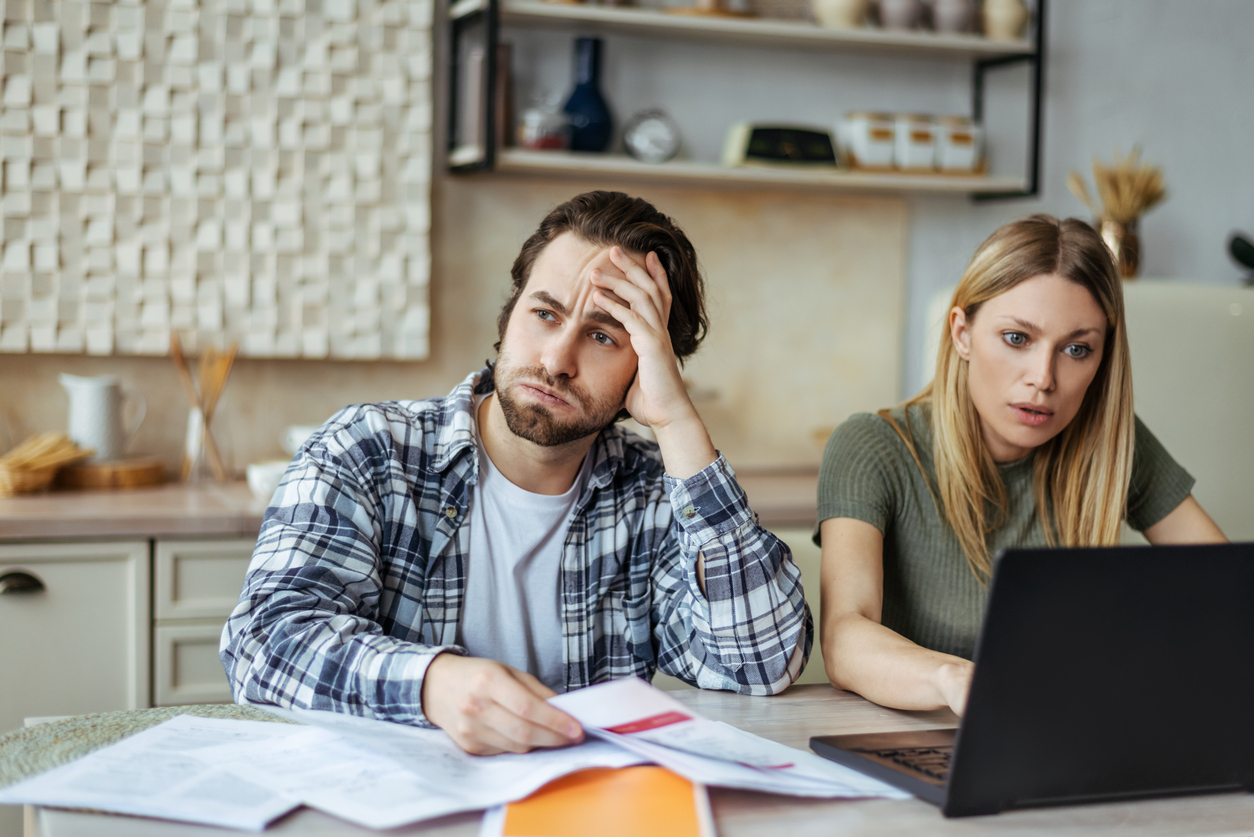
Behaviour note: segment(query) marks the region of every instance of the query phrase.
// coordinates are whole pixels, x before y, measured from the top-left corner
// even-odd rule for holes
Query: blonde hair
[[[1033,482],[1037,512],[1048,543],[1069,546],[1116,544],[1126,509],[1134,440],[1132,380],[1121,282],[1107,248],[1092,227],[1082,221],[1037,214],[1001,227],[980,245],[958,285],[949,308],[961,308],[970,322],[983,303],[1034,277],[1053,273],[1088,289],[1106,316],[1107,326],[1102,361],[1076,416],[1060,433],[1034,451]],[[982,438],[980,420],[968,390],[968,362],[959,355],[947,327],[942,335],[934,380],[903,406],[930,402],[936,482],[942,516],[953,529],[977,578],[984,582],[992,571],[986,536],[1003,522],[1009,508],[1005,488]],[[922,468],[909,433],[882,411],[906,443],[917,464]]]

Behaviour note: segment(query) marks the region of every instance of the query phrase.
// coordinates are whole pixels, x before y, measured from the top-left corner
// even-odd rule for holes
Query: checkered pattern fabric
[[[455,644],[464,601],[469,544],[468,504],[477,478],[473,394],[492,391],[491,368],[471,375],[446,398],[352,406],[336,415],[298,452],[268,510],[238,605],[223,631],[221,656],[238,701],[329,710],[426,726],[419,698],[426,668],[440,651],[465,652]],[[648,679],[659,669],[698,687],[762,695],[778,692],[796,680],[809,654],[813,632],[798,569],[787,547],[758,524],[724,458],[684,481],[666,476],[657,446],[617,426],[603,430],[591,449],[593,467],[569,526],[563,550],[560,599],[568,690],[632,674]],[[706,593],[702,593],[695,574],[698,555],[704,556]]]

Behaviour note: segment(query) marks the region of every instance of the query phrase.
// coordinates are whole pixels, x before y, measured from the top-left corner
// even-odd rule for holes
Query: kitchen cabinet
[[[256,538],[236,538],[216,540],[157,540],[154,545],[153,702],[155,706],[225,702],[232,701],[231,691],[218,655],[220,636],[226,620],[238,600]]]
[[[149,706],[150,578],[150,544],[145,539],[94,543],[77,542],[0,544],[0,578],[12,573],[34,580],[24,591],[0,593],[0,734],[20,727],[25,717],[75,714],[141,708]]]
[[[664,9],[514,0],[460,0],[449,7],[450,52],[446,82],[450,100],[447,129],[449,170],[457,172],[491,171],[513,175],[574,178],[607,177],[669,185],[747,188],[774,188],[885,193],[963,193],[990,198],[1019,197],[1036,194],[1039,172],[1044,64],[1045,0],[1034,3],[1033,40],[1000,41],[978,35],[862,28],[829,30],[804,21],[668,14]],[[509,69],[497,66],[497,45],[502,29],[521,36],[544,31],[583,35],[624,36],[656,42],[678,42],[674,53],[691,52],[688,45],[728,46],[740,50],[739,61],[751,76],[755,62],[777,63],[782,53],[849,53],[908,62],[916,78],[926,79],[935,63],[970,63],[971,118],[980,123],[985,115],[985,83],[988,72],[1010,65],[1029,65],[1026,169],[1022,174],[1004,175],[858,171],[796,167],[727,167],[708,160],[679,160],[658,164],[641,163],[624,154],[540,152],[497,146],[512,126],[496,125],[506,111],[496,99],[509,93],[496,77]],[[681,132],[693,128],[692,119],[707,119],[717,110],[708,99],[679,118]],[[684,64],[689,72],[717,73],[727,65],[701,67],[694,61]],[[806,107],[790,122],[814,123]],[[728,103],[737,114],[747,99]],[[672,89],[657,103],[665,108]],[[729,113],[728,126],[741,118]],[[845,80],[833,77],[833,88]]]

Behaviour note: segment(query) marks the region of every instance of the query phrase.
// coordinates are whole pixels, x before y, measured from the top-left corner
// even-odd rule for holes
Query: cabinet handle
[[[45,591],[46,587],[42,581],[33,574],[21,571],[12,571],[0,575],[0,595],[32,594]]]

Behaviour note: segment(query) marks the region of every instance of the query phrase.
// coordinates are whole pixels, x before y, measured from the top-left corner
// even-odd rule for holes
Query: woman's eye
[[[1093,351],[1087,346],[1077,344],[1073,344],[1066,347],[1065,352],[1071,357],[1079,359],[1086,357]]]
[[[1003,334],[1004,340],[1010,345],[1018,347],[1026,344],[1027,338],[1025,334],[1018,332],[1007,332]]]

